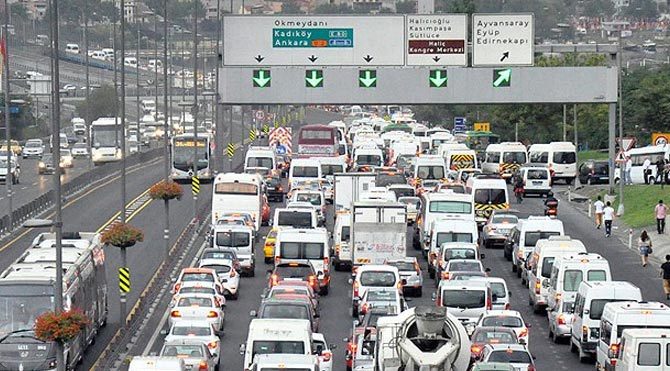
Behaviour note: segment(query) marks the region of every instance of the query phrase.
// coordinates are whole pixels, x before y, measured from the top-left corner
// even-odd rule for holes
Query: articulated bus
[[[256,232],[260,229],[263,203],[262,197],[263,195],[262,185],[263,181],[259,174],[255,173],[253,174],[226,173],[217,175],[213,182],[212,209],[212,224],[216,225],[218,218],[226,213],[250,213],[254,219],[255,227]]]
[[[311,156],[319,157],[330,156],[337,156],[344,153],[340,153],[337,128],[332,126],[316,124],[312,125],[306,125],[301,128],[298,137],[298,154],[306,157]]]
[[[176,135],[172,139],[171,151],[172,153],[172,168],[170,177],[174,180],[189,180],[193,174],[193,169],[194,159],[197,152],[197,159],[196,163],[197,169],[197,174],[200,180],[206,180],[211,181],[214,177],[210,166],[211,150],[211,138],[207,133],[198,134],[197,140],[194,140],[194,135],[192,133]]]
[[[122,159],[121,142],[124,138],[124,131],[121,126],[121,119],[114,117],[101,117],[91,123],[90,131],[91,139],[91,154],[93,163],[96,165],[108,162],[120,161]]]

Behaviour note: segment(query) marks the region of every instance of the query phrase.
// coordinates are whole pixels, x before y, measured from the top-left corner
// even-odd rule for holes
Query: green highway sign
[[[359,87],[368,88],[372,88],[376,87],[377,79],[376,70],[372,70],[366,69],[368,70],[360,70],[359,73]]]
[[[511,77],[512,71],[509,67],[504,69],[493,69],[493,87],[511,87]]]
[[[287,28],[272,28],[272,44],[273,48],[354,48],[353,28],[307,28],[303,29]]]
[[[252,80],[253,82],[253,87],[264,88],[271,86],[271,71],[262,69],[260,70],[253,70]]]
[[[305,77],[306,87],[309,88],[318,88],[323,87],[323,70],[306,70],[305,73]]]
[[[442,88],[447,87],[447,72],[446,68],[441,70],[429,70],[429,86],[432,88]]]

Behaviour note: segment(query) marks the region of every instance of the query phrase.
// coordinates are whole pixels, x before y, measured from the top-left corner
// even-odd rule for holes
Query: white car
[[[164,343],[160,353],[159,353],[161,357],[177,357],[183,360],[188,370],[209,371],[213,371],[217,369],[219,365],[214,362],[214,358],[206,345],[200,342],[191,340],[181,340],[173,342]]]
[[[171,307],[172,307],[176,304],[177,300],[181,295],[195,294],[199,294],[212,295],[218,302],[218,306],[225,307],[226,303],[226,299],[222,290],[217,290],[217,285],[213,283],[203,282],[183,282],[177,291],[174,295],[172,300]]]
[[[506,327],[514,330],[517,336],[519,343],[528,346],[529,338],[529,329],[522,316],[518,311],[510,310],[491,310],[482,315],[477,323],[477,327],[481,326],[494,327]]]
[[[85,158],[89,156],[88,149],[86,143],[75,143],[71,149],[71,153],[73,157],[81,157]]]
[[[224,294],[237,301],[239,291],[240,275],[234,268],[234,264],[232,260],[228,259],[223,260],[219,259],[202,259],[199,264],[199,268],[209,268],[215,270],[224,289]]]
[[[43,157],[44,151],[44,145],[42,139],[31,139],[26,142],[23,148],[22,152],[22,156],[24,159],[32,157],[39,158]]]
[[[359,306],[359,313],[362,315],[366,314],[371,308],[393,308],[391,313],[400,313],[406,309],[406,305],[404,300],[396,288],[370,288],[365,292],[361,298]]]
[[[332,350],[329,345],[325,339],[324,335],[320,333],[313,333],[312,337],[314,345],[316,349],[320,362],[320,371],[332,371],[333,367],[333,355]],[[335,348],[333,345],[333,349]]]
[[[216,300],[213,296],[204,294],[184,294],[179,296],[175,304],[170,311],[169,322],[171,326],[177,323],[203,320],[212,325],[217,330],[222,330],[224,325],[224,311],[218,304]]]
[[[165,339],[165,343],[173,342],[186,339],[191,340],[198,341],[207,345],[215,360],[215,364],[219,364],[220,346],[220,340],[219,335],[212,325],[208,322],[203,320],[195,320],[193,321],[181,321],[172,325]]]
[[[533,358],[526,346],[518,344],[489,344],[484,347],[479,362],[502,363],[511,365],[515,371],[532,371],[536,370]]]
[[[71,153],[70,149],[65,148],[61,148],[60,151],[60,159],[63,164],[64,167],[71,168],[74,166],[72,153]]]
[[[371,288],[396,288],[400,293],[402,289],[402,284],[398,268],[387,265],[364,265],[357,268],[355,278],[349,281],[352,285],[352,314],[354,317],[358,316],[359,308],[359,302],[367,290]]]

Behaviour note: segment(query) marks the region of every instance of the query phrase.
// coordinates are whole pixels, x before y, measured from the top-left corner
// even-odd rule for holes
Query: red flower
[[[115,222],[107,229],[102,233],[101,242],[105,244],[110,244],[117,247],[129,247],[134,245],[138,242],[142,242],[144,236],[141,230],[130,225],[119,222]]]
[[[36,319],[35,328],[36,337],[44,341],[55,341],[63,344],[75,338],[89,322],[88,318],[79,310],[74,309],[69,311],[65,311],[57,314],[51,311],[43,313]]]
[[[182,189],[180,185],[173,181],[168,181],[162,180],[152,186],[149,190],[149,194],[152,199],[161,199],[166,200],[175,199],[180,199],[183,193]]]

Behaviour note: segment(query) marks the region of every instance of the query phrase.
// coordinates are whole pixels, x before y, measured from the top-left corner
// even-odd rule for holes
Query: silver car
[[[509,213],[496,213],[494,212],[482,230],[483,246],[486,248],[491,248],[495,246],[504,246],[505,242],[511,231],[518,223],[518,218],[516,215]]]
[[[206,345],[213,356],[216,364],[219,364],[220,344],[219,334],[209,322],[201,320],[193,321],[184,321],[178,322],[172,325],[165,339],[166,343],[183,340],[196,341]]]
[[[547,309],[547,315],[549,323],[549,335],[554,343],[559,343],[563,339],[568,339],[571,337],[572,317],[574,310],[574,302],[564,302],[561,300],[557,300],[555,306]]]
[[[187,369],[194,370],[202,370],[213,371],[217,369],[217,365],[213,356],[206,345],[201,342],[197,341],[182,339],[164,343],[160,353],[160,357],[177,357],[183,359],[184,362]]]
[[[408,295],[410,292],[413,296],[422,297],[423,277],[420,265],[415,257],[408,257],[401,259],[387,260],[385,264],[398,268],[401,280],[404,280],[403,285],[403,294]]]

